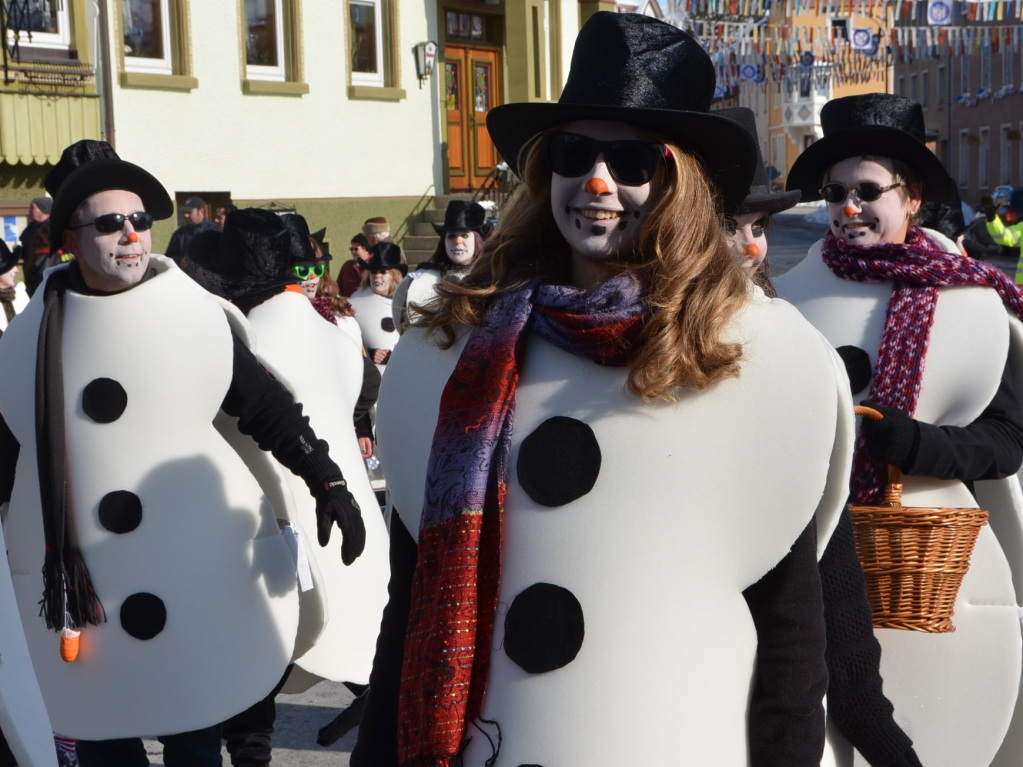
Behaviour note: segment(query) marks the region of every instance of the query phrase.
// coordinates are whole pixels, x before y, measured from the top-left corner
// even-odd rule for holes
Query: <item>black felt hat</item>
[[[257,208],[243,208],[227,214],[222,232],[211,231],[198,233],[189,244],[187,272],[204,287],[236,304],[245,312],[285,289],[287,285],[298,282],[297,277],[288,270],[295,261],[313,261],[314,255],[306,233],[304,250],[300,246],[302,224],[292,220],[295,215],[281,216],[269,210]],[[295,258],[302,253],[308,254],[303,258]]]
[[[871,93],[830,100],[824,105],[820,114],[823,137],[812,144],[798,157],[788,174],[786,186],[789,190],[800,189],[804,201],[821,200],[819,192],[826,171],[834,164],[850,157],[866,155],[896,159],[910,167],[924,184],[924,200],[942,202],[951,200],[956,190],[955,182],[950,178],[942,163],[926,145],[924,116],[920,104],[904,97],[882,93]]]
[[[715,88],[715,71],[708,55],[694,38],[671,25],[643,15],[597,12],[583,25],[576,41],[567,82],[558,103],[516,103],[495,107],[488,115],[487,126],[495,144],[506,162],[517,172],[521,149],[536,135],[561,124],[586,119],[617,121],[648,129],[700,158],[729,210],[734,208],[747,192],[756,162],[756,144],[740,126],[709,111]]]
[[[85,163],[100,159],[120,159],[113,147],[105,141],[88,139],[84,139],[70,145],[64,149],[60,159],[44,177],[44,186],[51,197],[55,197],[58,190],[69,174]]]
[[[799,190],[787,192],[775,192],[771,190],[767,172],[760,149],[755,116],[752,110],[746,107],[733,107],[718,110],[716,114],[726,117],[741,125],[753,138],[757,147],[757,164],[754,176],[748,193],[733,213],[737,215],[761,212],[773,214],[790,209],[800,201],[800,194]]]
[[[371,256],[366,267],[369,272],[378,272],[393,268],[400,270],[403,275],[407,274],[408,267],[400,247],[391,242],[382,241],[369,248]]]
[[[0,275],[3,275],[10,271],[17,263],[17,258],[4,241],[0,238]]]
[[[315,232],[311,233],[310,237],[315,240],[320,249],[319,251],[321,255],[318,261],[324,262],[332,260],[332,256],[329,252],[328,247],[325,242],[326,226]]]
[[[316,261],[316,254],[310,242],[311,237],[306,219],[297,213],[279,216],[287,233],[287,253],[292,263]]]
[[[62,235],[76,209],[90,196],[99,192],[117,189],[133,192],[141,198],[145,210],[159,221],[173,216],[173,204],[166,190],[154,176],[137,165],[115,158],[102,157],[85,162],[73,170],[59,183],[50,218],[51,253],[63,248]]]
[[[443,225],[431,224],[438,235],[442,235],[448,232],[471,231],[480,232],[486,224],[486,213],[482,206],[475,202],[455,199],[449,202],[445,212],[445,219]]]

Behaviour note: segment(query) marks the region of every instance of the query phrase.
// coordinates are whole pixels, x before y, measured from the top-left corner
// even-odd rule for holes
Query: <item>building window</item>
[[[972,93],[970,65],[970,58],[965,56],[959,58],[960,66],[960,93]]]
[[[286,45],[288,21],[285,16],[289,4],[282,0],[245,0],[246,48],[246,74],[248,79],[284,82],[288,77],[288,53]]]
[[[984,89],[990,89],[992,86],[992,52],[990,48],[982,48],[981,57],[981,78],[980,87]]]
[[[910,92],[909,97],[912,101],[920,103],[918,88],[918,78],[916,73],[910,74]]]
[[[1009,134],[1012,127],[1008,124],[1004,124],[1000,126],[999,161],[999,184],[1007,185],[1011,184],[1011,178],[1012,146],[1009,139]]]
[[[1005,47],[1002,53],[1002,82],[1003,86],[1010,86],[1014,84],[1014,54],[1011,48]]]
[[[958,165],[959,186],[964,188],[969,186],[969,173],[970,169],[969,154],[969,131],[964,129],[959,131]]]
[[[171,32],[172,24],[170,9],[171,0],[122,0],[122,21],[124,52],[124,66],[126,71],[147,73],[174,74],[174,61]]]
[[[978,186],[983,189],[987,188],[989,184],[990,146],[990,141],[989,128],[985,127],[979,130],[979,146],[978,169]]]
[[[48,49],[67,49],[71,43],[70,24],[67,7],[69,3],[65,0],[29,0],[29,2],[5,2],[7,18],[7,43],[11,46],[16,40],[20,48],[29,47]]]
[[[944,106],[947,99],[947,87],[946,70],[944,66],[939,66],[937,72],[937,106]]]
[[[924,70],[921,74],[921,80],[920,103],[922,107],[928,107],[930,99],[930,70]]]
[[[384,25],[382,10],[382,0],[349,0],[349,31],[351,58],[351,82],[355,84],[385,86]]]
[[[898,96],[906,97],[907,95],[906,90],[905,77],[903,76],[897,76],[897,83],[896,92]]]

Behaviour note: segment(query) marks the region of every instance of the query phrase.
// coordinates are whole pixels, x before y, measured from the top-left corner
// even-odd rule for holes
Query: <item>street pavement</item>
[[[356,730],[327,749],[316,745],[318,731],[352,701],[352,694],[340,683],[322,682],[305,693],[294,695],[278,695],[277,700],[277,720],[274,738],[273,767],[347,767],[351,750],[355,744]],[[789,211],[776,215],[768,232],[770,263],[773,277],[782,274],[800,262],[814,242],[822,237],[827,227],[826,219],[822,222],[819,206],[799,205]],[[152,765],[162,766],[161,747],[156,740],[146,740],[146,747]],[[991,259],[995,264],[1012,276],[1016,265],[1005,259]],[[224,764],[229,765],[231,761],[224,750]]]

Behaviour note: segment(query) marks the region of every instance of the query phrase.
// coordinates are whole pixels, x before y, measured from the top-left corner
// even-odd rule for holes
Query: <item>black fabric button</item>
[[[520,485],[533,501],[544,506],[555,507],[570,503],[591,491],[599,474],[601,465],[601,451],[592,429],[586,424],[573,418],[558,416],[547,420],[522,441],[517,463],[517,477]]]
[[[521,668],[530,673],[543,673],[563,667],[575,659],[582,645],[584,634],[584,623],[582,606],[570,591],[562,587],[546,583],[538,583],[529,587],[515,597],[505,619],[504,649],[509,658]]]
[[[127,395],[125,390],[117,381],[107,378],[97,378],[85,386],[82,393],[82,408],[85,414],[94,421],[100,423],[110,423],[118,419],[123,413],[127,404]]]
[[[136,529],[142,520],[142,505],[138,496],[129,491],[115,491],[105,495],[100,502],[98,511],[100,524],[108,531],[119,534],[127,533]]]
[[[161,599],[155,595],[143,592],[134,594],[125,599],[120,610],[120,622],[126,633],[135,638],[142,640],[152,639],[165,628],[167,616],[166,607]]]
[[[854,395],[866,389],[871,381],[873,369],[869,356],[866,351],[858,347],[847,345],[836,349],[844,364],[849,378],[851,391]]]
[[[396,332],[395,324],[392,317],[386,317],[381,319],[381,328],[386,332]]]

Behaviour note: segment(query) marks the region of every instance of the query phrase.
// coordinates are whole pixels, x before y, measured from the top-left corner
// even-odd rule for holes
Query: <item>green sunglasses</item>
[[[298,264],[292,266],[291,269],[300,279],[305,280],[313,276],[318,278],[323,276],[325,271],[325,264]]]

